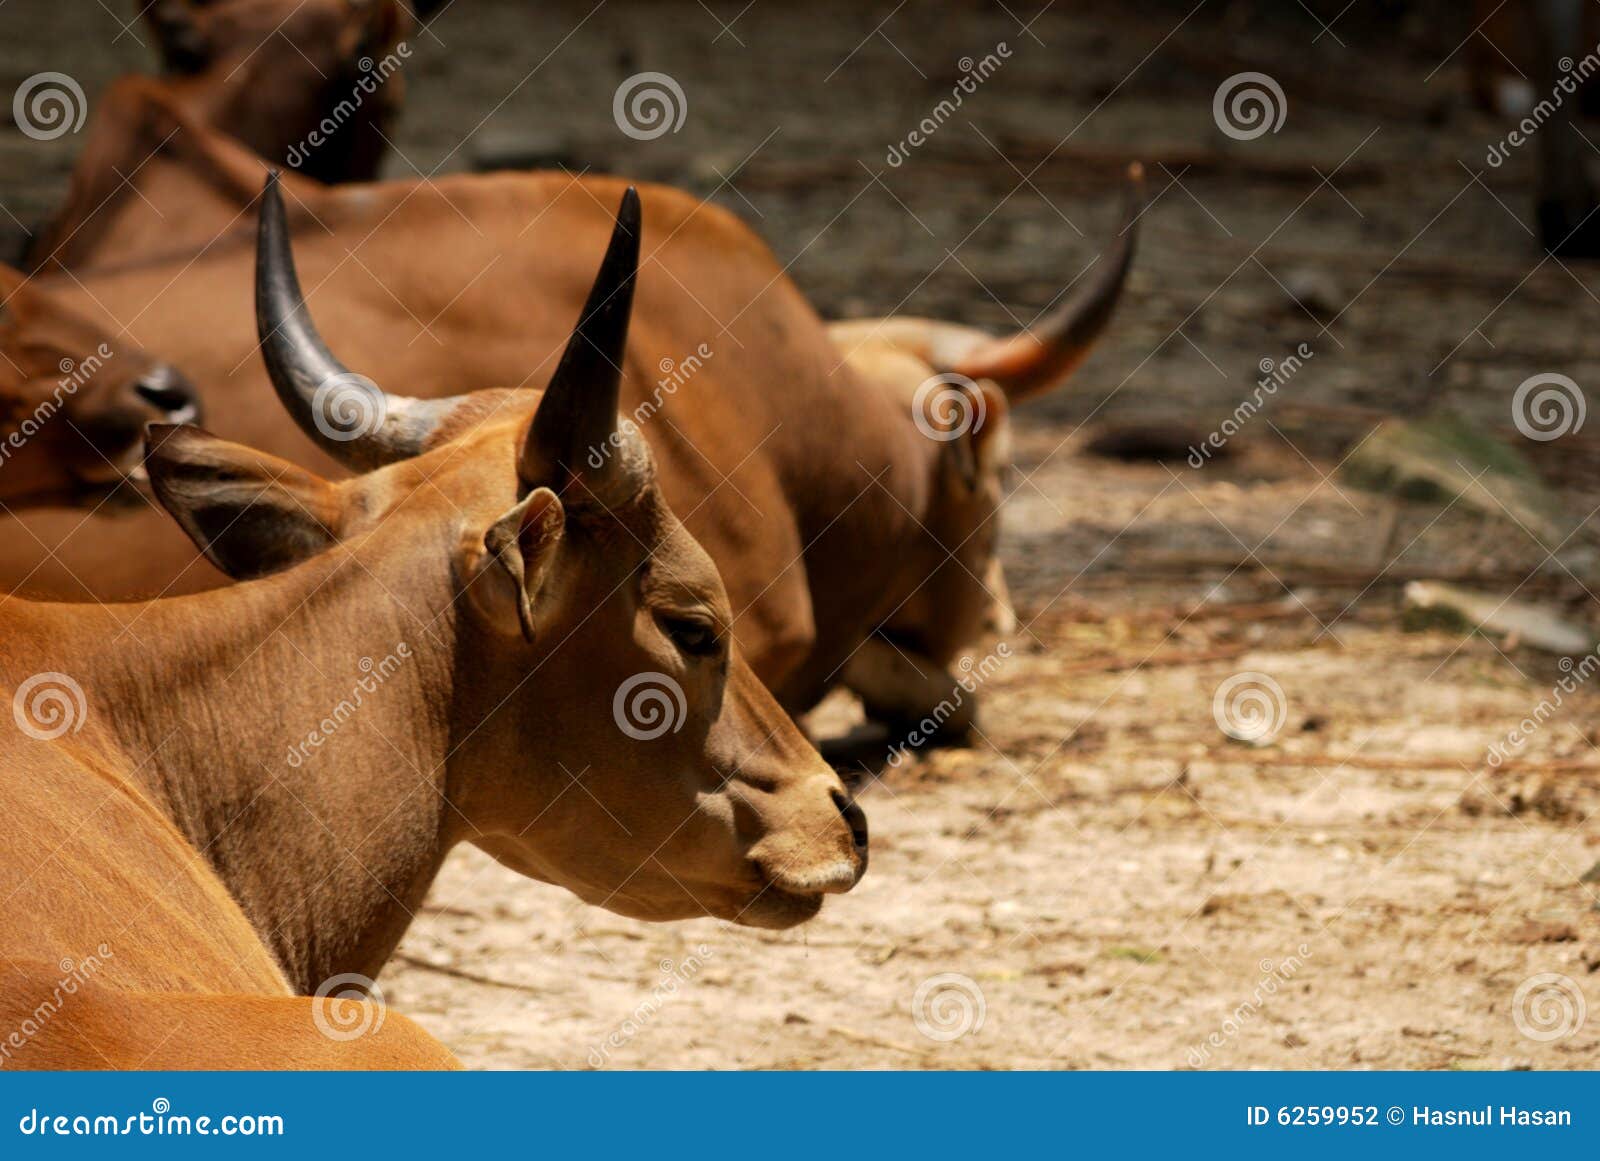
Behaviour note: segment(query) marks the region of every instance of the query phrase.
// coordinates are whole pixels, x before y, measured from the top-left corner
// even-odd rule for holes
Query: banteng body
[[[734,609],[734,630],[759,674],[791,710],[804,710],[842,679],[865,685],[903,661],[935,679],[986,627],[1005,623],[1004,588],[993,556],[1010,405],[1059,385],[1079,365],[1110,316],[1131,262],[1137,198],[1108,252],[1079,279],[1075,293],[1022,334],[995,340],[973,329],[907,318],[826,327],[760,240],[729,214],[670,189],[650,188],[634,327],[625,360],[622,404],[654,451],[664,493],[724,570]],[[574,256],[600,245],[620,182],[555,174],[510,174],[291,192],[290,218],[312,302],[352,363],[381,384],[403,379],[414,395],[543,382],[564,342],[563,323],[587,290]],[[324,462],[262,400],[269,388],[246,356],[252,341],[248,319],[223,315],[202,335],[174,323],[207,304],[235,300],[248,267],[237,241],[223,240],[184,268],[126,266],[140,216],[137,197],[119,203],[117,264],[102,251],[76,254],[83,281],[114,317],[139,316],[132,332],[153,349],[181,353],[182,366],[208,390],[220,430],[313,467]],[[209,583],[179,556],[152,550],[135,565],[97,575],[86,564],[114,532],[66,536],[35,522],[62,564],[41,568],[34,580],[69,594],[95,574],[117,586]],[[905,688],[862,689],[884,717],[918,717],[927,709],[925,681]],[[231,175],[255,165],[212,142],[185,163]],[[39,562],[25,559],[8,570],[13,579]]]
[[[104,943],[110,968],[31,1041],[22,1065],[441,1066],[449,1056],[401,1020],[390,1034],[341,1049],[315,1031],[322,1000],[297,998],[342,973],[378,974],[451,847],[470,841],[517,870],[624,914],[655,920],[705,915],[761,926],[788,926],[816,914],[825,894],[849,890],[866,866],[865,818],[754,675],[731,640],[727,599],[714,565],[667,508],[642,442],[618,436],[619,456],[598,470],[581,466],[581,446],[616,437],[617,359],[626,336],[638,241],[638,204],[629,190],[600,274],[544,394],[501,392],[421,405],[391,394],[380,405],[403,421],[336,444],[345,463],[372,471],[337,483],[187,426],[154,429],[148,466],[157,495],[212,561],[247,583],[184,597],[111,608],[7,602],[0,686],[22,691],[35,727],[5,741],[9,765],[29,775],[4,801],[35,830],[0,863],[12,900],[0,922],[0,951],[15,961],[83,957]],[[302,304],[274,191],[264,211],[258,301],[263,355],[286,406],[312,432],[314,387],[329,376],[355,380],[320,341]],[[629,698],[643,678],[665,694],[671,718],[663,725]],[[48,982],[37,964],[3,994],[29,997]],[[66,699],[40,702],[53,681]],[[195,1039],[222,1024],[217,1045]]]

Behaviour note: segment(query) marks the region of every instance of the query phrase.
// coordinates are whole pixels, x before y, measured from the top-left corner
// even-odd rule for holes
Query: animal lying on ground
[[[756,671],[792,713],[809,709],[834,685],[849,683],[884,720],[917,721],[954,685],[949,668],[987,631],[1005,628],[1010,616],[995,547],[1012,406],[1059,387],[1082,362],[1109,320],[1132,263],[1142,184],[1135,168],[1122,227],[1072,295],[1019,334],[996,339],[970,327],[908,317],[824,325],[764,244],[734,216],[675,190],[650,186],[636,322],[624,369],[623,408],[653,447],[665,494],[723,570],[734,608],[734,630]],[[618,181],[538,172],[325,188],[302,182],[290,189],[290,221],[313,297],[328,295],[327,328],[379,384],[403,379],[417,396],[542,379],[563,345],[562,325],[586,290],[576,257],[600,240]],[[228,235],[198,255],[158,253],[162,219],[186,213],[222,224],[250,213],[238,196],[261,161],[195,125],[173,135],[182,115],[152,103],[147,134],[169,150],[141,171],[136,191],[111,200],[91,218],[59,223],[76,241],[56,259],[74,272],[62,289],[124,321],[143,343],[177,360],[202,388],[220,431],[322,471],[327,464],[264,399],[269,389],[250,358],[248,319],[221,311],[249,273],[244,246]],[[42,563],[25,536],[0,557],[0,579],[68,597],[219,583],[146,517],[78,528],[62,516],[29,523],[54,556]],[[132,537],[143,547],[135,558],[112,548]],[[206,316],[204,329],[177,323]]]
[[[30,239],[22,265],[32,272],[94,245],[93,237],[105,220],[99,211],[118,198],[131,174],[156,183],[164,166],[185,149],[179,126],[205,126],[208,132],[239,143],[262,158],[320,182],[375,180],[389,146],[406,92],[405,70],[416,20],[402,0],[137,0],[138,12],[153,35],[164,69],[160,77],[132,73],[116,80],[100,93],[63,208]],[[235,218],[231,211],[221,222],[204,216],[202,198],[162,199],[167,206],[183,204],[183,213],[155,215],[163,245],[199,247]],[[261,181],[257,172],[245,187],[224,191],[231,198],[252,199]]]
[[[399,72],[416,26],[411,12],[402,0],[135,0],[162,57],[164,90],[196,119],[240,141],[274,164],[289,165],[323,182],[375,179],[405,95],[405,77]]]
[[[1600,111],[1600,92],[1593,83],[1600,26],[1594,7],[1581,0],[1479,0],[1463,14],[1468,80],[1478,104],[1507,123],[1507,135],[1489,147],[1485,160],[1496,170],[1524,147],[1532,152],[1536,163],[1535,214],[1541,247],[1561,257],[1592,258],[1600,255],[1600,193],[1590,169],[1589,133],[1579,123]]]
[[[196,422],[199,417],[198,395],[181,373],[142,350],[125,337],[98,324],[9,267],[0,265],[0,506],[9,511],[33,505],[99,505],[112,490],[128,495],[129,489],[119,488],[128,474],[141,471],[144,429],[148,422]]]
[[[25,1067],[442,1067],[450,1055],[394,1014],[370,1038],[328,1038],[352,1021],[312,994],[347,973],[375,976],[400,938],[450,848],[472,842],[509,867],[623,914],[656,921],[709,914],[737,923],[782,928],[814,916],[827,894],[850,890],[866,867],[866,819],[757,679],[730,638],[728,599],[712,562],[666,506],[644,441],[616,426],[619,374],[638,259],[640,203],[630,189],[576,328],[543,392],[503,391],[427,401],[372,392],[322,344],[302,301],[275,187],[263,200],[257,304],[263,360],[290,414],[366,473],[337,483],[191,427],[155,427],[147,465],[157,496],[214,562],[253,581],[197,595],[119,607],[7,602],[0,610],[0,687],[11,701],[0,800],[9,827],[0,876],[0,1028],[30,1027],[22,1043],[6,1041],[7,1064]],[[311,398],[327,382],[348,386],[385,418],[346,441],[321,436]],[[593,468],[586,453],[600,443],[617,453]]]

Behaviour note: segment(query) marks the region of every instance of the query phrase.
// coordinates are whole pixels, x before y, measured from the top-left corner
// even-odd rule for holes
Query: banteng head
[[[418,667],[434,673],[428,697],[448,728],[447,793],[471,840],[508,866],[624,914],[658,920],[709,914],[747,924],[785,927],[817,912],[824,894],[849,890],[866,867],[866,822],[843,788],[731,645],[729,602],[714,564],[668,508],[655,481],[649,448],[616,416],[641,232],[639,201],[629,189],[587,304],[544,392],[490,391],[427,403],[386,392],[343,367],[316,333],[296,280],[280,196],[271,178],[263,200],[257,287],[258,324],[272,383],[300,426],[325,449],[367,474],[336,484],[193,429],[168,429],[151,451],[150,474],[158,496],[214,563],[235,577],[256,577],[329,555],[355,557],[432,619]]]
[[[192,422],[198,417],[198,395],[179,372],[57,302],[52,295],[8,268],[0,266],[0,501],[10,505],[81,503],[122,482],[125,473],[137,469],[142,454],[145,425],[152,422]]]
[[[924,553],[905,562],[917,587],[883,625],[883,632],[901,648],[945,667],[986,630],[1007,631],[1013,622],[1004,577],[996,556],[997,518],[1010,458],[1011,407],[1061,386],[1083,362],[1113,313],[1131,266],[1143,199],[1142,167],[1131,167],[1124,217],[1115,239],[1078,281],[1079,289],[1020,333],[997,339],[971,327],[923,319],[900,317],[835,324],[830,334],[858,371],[900,395],[933,464],[931,491],[922,522],[927,533]]]
[[[388,130],[404,99],[404,78],[396,71],[410,51],[406,40],[414,25],[408,6],[398,0],[154,0],[139,7],[153,31],[175,93],[194,114],[274,163],[287,163],[322,181],[373,180],[387,145],[374,127]]]

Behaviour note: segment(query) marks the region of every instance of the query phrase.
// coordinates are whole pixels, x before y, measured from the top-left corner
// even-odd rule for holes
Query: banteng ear
[[[1008,397],[999,386],[989,381],[978,381],[977,386],[982,403],[981,418],[973,431],[975,455],[980,474],[996,470],[1010,461],[1011,452],[1009,431],[1010,405]]]
[[[541,591],[546,589],[565,531],[565,511],[554,490],[539,486],[487,529],[480,544],[468,543],[466,573],[471,601],[498,631],[510,636],[519,633],[530,643],[537,639]]]
[[[21,271],[0,262],[0,326],[15,318],[15,310],[12,300],[26,283],[26,277]]]
[[[337,488],[326,480],[275,457],[218,438],[194,426],[152,425],[147,428],[145,465],[156,496],[212,564],[234,579],[250,579],[281,571],[324,551],[338,540],[344,513]]]
[[[1004,436],[1010,407],[1003,391],[991,381],[981,381],[958,387],[963,391],[964,404],[954,409],[948,440],[944,445],[944,462],[953,478],[968,492],[974,491],[986,475],[992,473],[1005,463],[1009,455]]]
[[[966,492],[973,492],[979,484],[979,478],[974,435],[971,431],[956,432],[953,439],[943,445],[944,461],[952,476]]]
[[[165,69],[180,74],[192,74],[202,71],[210,62],[212,51],[207,37],[200,24],[189,0],[155,0],[143,9],[147,22],[156,36]]]

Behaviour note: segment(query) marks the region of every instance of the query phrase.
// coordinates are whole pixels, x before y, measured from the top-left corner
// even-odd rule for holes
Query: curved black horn
[[[261,198],[255,289],[257,329],[266,369],[281,401],[301,429],[321,448],[352,469],[367,470],[420,454],[441,419],[455,407],[455,399],[419,400],[387,394],[368,379],[350,371],[327,349],[309,315],[296,272],[276,170],[268,174]]]
[[[1081,288],[1068,300],[1024,331],[981,345],[959,360],[953,370],[974,379],[987,378],[999,384],[1013,403],[1039,394],[1063,382],[1084,360],[1109,321],[1121,296],[1135,254],[1139,219],[1144,207],[1144,167],[1135,161],[1128,169],[1123,220],[1116,236],[1099,257]]]
[[[640,252],[641,208],[637,191],[630,185],[621,201],[609,244],[577,324],[536,411],[522,449],[518,470],[525,483],[549,485],[560,490],[576,479],[604,502],[619,498],[624,485],[631,492],[644,450],[635,433],[619,433],[617,419],[624,356]]]

